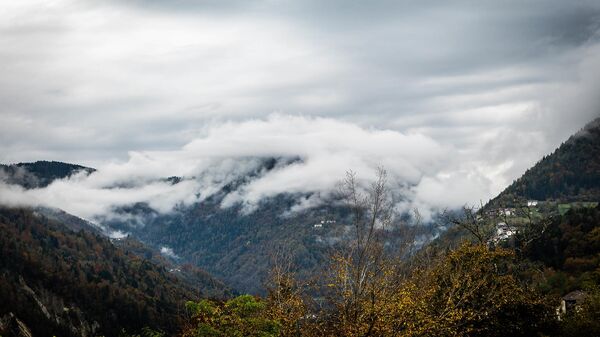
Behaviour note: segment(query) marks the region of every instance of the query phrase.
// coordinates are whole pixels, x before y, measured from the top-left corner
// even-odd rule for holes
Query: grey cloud
[[[54,182],[45,188],[25,190],[17,186],[4,184],[0,190],[0,203],[12,205],[40,205],[59,208],[88,219],[118,217],[112,210],[119,207],[144,202],[159,212],[171,212],[175,207],[200,201],[221,190],[226,185],[260,169],[262,158],[300,158],[264,172],[245,182],[225,197],[221,207],[229,207],[240,203],[250,212],[263,199],[286,193],[314,196],[292,207],[291,212],[318,205],[327,200],[347,170],[352,169],[361,174],[365,181],[374,176],[378,166],[382,165],[390,172],[390,180],[398,194],[404,194],[404,206],[417,204],[429,210],[442,207],[437,193],[425,193],[418,186],[443,191],[452,196],[454,192],[446,185],[457,182],[443,177],[456,174],[464,175],[456,150],[419,134],[406,135],[394,130],[365,129],[353,124],[325,118],[292,117],[284,115],[272,115],[267,118],[221,124],[210,127],[204,136],[192,141],[177,151],[131,152],[127,162],[106,164],[90,175],[81,174]],[[469,192],[452,198],[456,202],[469,202],[469,198],[487,193],[487,185],[471,182]],[[161,179],[169,175],[183,176],[183,180],[175,185]],[[484,173],[467,173],[473,176],[478,175],[485,181]],[[406,190],[407,186],[415,186],[417,193]]]

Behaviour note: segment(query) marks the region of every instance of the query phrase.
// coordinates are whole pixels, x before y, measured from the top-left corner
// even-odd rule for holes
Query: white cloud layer
[[[274,114],[265,119],[220,124],[207,128],[205,134],[175,151],[145,152],[131,152],[128,162],[107,164],[90,175],[82,173],[66,179],[56,181],[44,188],[25,190],[17,186],[4,185],[0,191],[0,203],[11,204],[39,204],[63,209],[68,212],[88,218],[110,214],[116,208],[144,201],[159,212],[168,212],[178,205],[188,205],[218,192],[224,185],[259,169],[263,158],[299,158],[265,171],[244,183],[225,197],[221,206],[226,207],[241,203],[251,208],[263,199],[285,193],[315,193],[324,198],[333,192],[347,170],[354,170],[365,180],[374,177],[378,165],[388,169],[392,188],[411,200],[404,201],[429,208],[456,206],[489,195],[489,181],[484,172],[469,172],[465,177],[464,168],[457,150],[420,134],[404,134],[398,131],[362,128],[354,124],[327,118],[302,117]],[[184,177],[181,182],[174,184],[163,179],[173,175]],[[319,205],[323,200],[313,198],[306,207]]]
[[[161,254],[163,254],[163,255],[173,259],[179,259],[179,256],[175,254],[172,248],[164,246],[163,245],[160,249]]]

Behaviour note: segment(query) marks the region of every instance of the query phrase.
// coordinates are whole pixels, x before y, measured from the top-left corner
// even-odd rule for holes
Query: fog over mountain
[[[0,202],[19,204],[40,204],[60,208],[81,216],[90,217],[105,214],[115,207],[141,202],[146,202],[157,211],[168,212],[178,205],[200,201],[220,190],[227,184],[262,168],[264,158],[282,158],[275,167],[251,179],[227,195],[222,204],[223,208],[242,202],[250,212],[262,199],[284,193],[305,193],[318,192],[298,205],[296,209],[318,205],[334,191],[348,169],[360,172],[364,180],[372,178],[378,166],[383,166],[390,172],[390,180],[404,199],[398,206],[407,209],[417,206],[432,208],[449,206],[440,199],[439,194],[456,196],[451,206],[461,206],[473,194],[486,195],[489,179],[482,174],[474,175],[461,162],[454,159],[458,155],[456,150],[421,134],[406,134],[390,130],[364,129],[350,123],[341,122],[333,119],[272,115],[266,119],[224,124],[210,129],[204,137],[196,139],[175,151],[145,152],[131,152],[128,162],[107,164],[90,174],[85,172],[54,182],[47,187],[26,190],[16,185],[4,185],[0,192]],[[184,178],[176,184],[162,178],[174,175]],[[457,196],[453,190],[454,184],[460,184],[462,189]]]
[[[259,175],[229,194],[221,206],[243,203],[249,212],[261,199],[283,193],[313,193],[296,208],[311,207],[326,199],[346,170],[355,170],[363,180],[373,177],[376,166],[385,166],[401,200],[397,206],[402,209],[417,207],[427,214],[438,209],[476,203],[493,197],[526,169],[599,113],[600,71],[600,5],[594,1],[545,1],[488,3],[436,2],[384,1],[368,5],[362,2],[216,1],[30,1],[5,4],[0,12],[0,62],[4,71],[0,81],[0,161],[4,164],[43,159],[65,161],[97,168],[97,172],[72,176],[42,188],[25,190],[17,186],[0,185],[0,202],[12,204],[41,204],[60,208],[86,218],[109,214],[116,207],[143,201],[162,213],[204,199],[230,182],[259,168],[263,158],[285,158],[277,168]],[[177,185],[163,179],[172,176],[184,177]]]

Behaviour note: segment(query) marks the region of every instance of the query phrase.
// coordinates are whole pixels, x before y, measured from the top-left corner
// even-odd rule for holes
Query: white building
[[[581,310],[581,305],[586,298],[587,297],[587,293],[583,291],[577,290],[573,291],[562,297],[560,306],[557,309],[557,316],[560,321],[564,315],[569,312],[573,311],[577,312],[577,311]]]
[[[502,216],[511,216],[515,215],[516,211],[514,208],[504,208],[499,210],[499,214]]]
[[[496,225],[496,238],[499,240],[503,240],[507,239],[511,237],[515,234],[515,230],[504,222],[501,222]]]

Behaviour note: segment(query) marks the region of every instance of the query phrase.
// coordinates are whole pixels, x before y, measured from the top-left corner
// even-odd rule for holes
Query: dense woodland
[[[349,209],[339,200],[332,199],[329,204],[296,212],[290,214],[289,210],[300,200],[311,196],[286,194],[264,200],[250,214],[243,211],[241,204],[226,208],[221,207],[221,202],[229,190],[234,190],[237,186],[225,186],[222,191],[211,196],[199,203],[186,207],[182,207],[168,214],[161,214],[150,209],[147,205],[138,204],[120,211],[134,219],[128,223],[120,221],[105,221],[108,226],[128,232],[149,244],[158,247],[164,245],[170,247],[183,259],[206,270],[240,292],[266,294],[264,284],[268,277],[273,258],[282,251],[290,252],[298,277],[306,279],[322,269],[332,251],[338,248],[339,244],[348,240],[349,226]],[[411,235],[421,237],[424,241],[432,237],[435,228],[427,224],[411,227]],[[397,245],[406,234],[392,229],[388,233],[388,245]],[[272,160],[266,160],[262,170],[270,170],[274,165]],[[322,221],[327,221],[320,227],[314,227]],[[139,221],[145,225],[139,226]]]
[[[55,161],[37,161],[32,163],[21,163],[9,165],[0,164],[0,179],[8,183],[21,185],[25,188],[40,188],[49,185],[53,180],[65,178],[82,171],[88,174],[95,171],[95,169],[73,164],[69,164]]]
[[[184,336],[530,336],[596,336],[600,331],[597,323],[600,306],[598,252],[600,220],[600,209],[575,209],[552,219],[542,234],[526,245],[513,244],[491,247],[468,237],[453,249],[431,247],[406,260],[384,248],[386,230],[397,225],[389,215],[383,197],[379,203],[364,195],[364,203],[352,208],[356,236],[348,245],[328,257],[327,272],[307,283],[299,282],[293,267],[294,262],[283,254],[272,264],[267,296],[263,297],[244,295],[226,300],[200,299],[190,292],[176,287],[178,281],[150,262],[116,248],[108,241],[94,234],[84,232],[74,233],[55,228],[59,225],[26,210],[2,211],[2,231],[7,234],[1,244],[3,259],[2,311],[10,311],[23,318],[35,335],[80,335],[68,329],[88,330],[91,336],[101,331],[110,336],[138,330],[140,336],[160,336],[180,334]],[[556,312],[559,296],[573,289],[585,289],[590,294],[583,311],[574,313],[558,322]],[[375,223],[385,224],[382,228],[371,227]],[[408,240],[405,245],[397,248],[408,249]],[[47,310],[40,309],[42,301]]]
[[[525,257],[534,262],[541,262],[545,267],[545,280],[541,287],[545,292],[561,295],[574,290],[594,287],[600,284],[600,206],[593,208],[584,208],[571,210],[562,216],[558,215],[550,219],[546,230],[524,250]]]
[[[525,199],[542,200],[559,200],[564,202],[581,201],[600,201],[600,118],[593,121],[580,131],[572,136],[550,155],[546,156],[534,166],[528,170],[524,175],[513,183],[490,203],[494,206],[514,206],[515,202]]]
[[[36,336],[67,336],[100,335],[115,336],[123,329],[138,330],[147,325],[171,333],[176,332],[181,322],[180,315],[185,299],[206,297],[223,285],[213,282],[202,284],[197,277],[193,286],[172,275],[165,267],[139,256],[133,250],[115,247],[106,237],[84,230],[73,232],[60,223],[52,221],[30,210],[18,209],[0,209],[0,251],[2,258],[0,262],[0,314],[11,313],[26,324]]]

